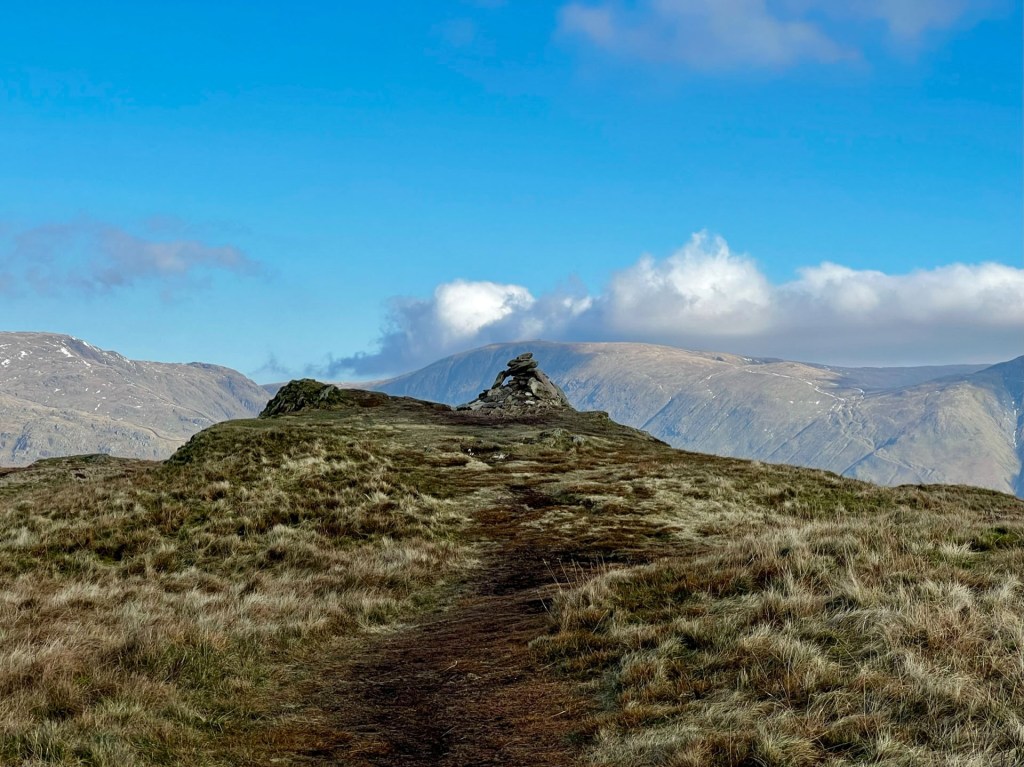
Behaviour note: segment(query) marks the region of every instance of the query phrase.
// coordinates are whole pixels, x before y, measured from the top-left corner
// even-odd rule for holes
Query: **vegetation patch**
[[[1016,533],[1024,505],[1012,497],[960,488],[886,490],[835,478],[816,483],[814,475],[787,468],[750,465],[729,477],[730,493],[716,502],[694,501],[689,493],[676,493],[677,506],[659,511],[695,543],[677,556],[659,557],[646,565],[609,569],[560,592],[552,607],[552,634],[534,640],[535,651],[582,681],[600,703],[589,760],[593,765],[683,765],[721,767],[881,764],[886,765],[1011,765],[1024,759],[1024,592],[1019,577],[1024,561]],[[678,474],[648,481],[656,498],[661,486],[693,482],[693,466],[680,459]]]
[[[337,392],[334,406],[215,426],[197,435],[166,464],[93,457],[55,460],[0,475],[0,765],[76,765],[423,764],[424,753],[475,764],[510,753],[507,763],[569,765],[575,757],[599,766],[805,767],[851,765],[997,767],[1024,763],[1024,502],[1003,494],[960,487],[879,488],[828,473],[685,453],[596,415],[569,412],[494,420],[409,400]]]
[[[273,750],[272,733],[301,713],[303,702],[294,698],[309,656],[338,640],[389,631],[435,602],[441,588],[473,565],[473,553],[461,536],[469,517],[457,501],[438,499],[405,482],[397,447],[379,432],[371,436],[338,419],[300,424],[271,421],[225,423],[198,436],[168,465],[113,459],[62,459],[0,476],[0,764],[118,765],[251,763],[260,748]]]
[[[971,549],[978,551],[990,551],[994,549],[1011,548],[1024,546],[1024,529],[1017,527],[1010,527],[1006,525],[1000,525],[982,531],[971,540]]]

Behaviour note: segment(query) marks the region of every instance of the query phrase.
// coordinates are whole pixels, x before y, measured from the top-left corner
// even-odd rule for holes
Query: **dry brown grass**
[[[472,565],[471,551],[457,538],[467,518],[457,502],[433,497],[404,485],[391,442],[322,424],[294,432],[270,422],[225,425],[197,438],[178,463],[163,465],[107,459],[69,459],[49,462],[0,478],[0,764],[118,765],[250,763],[245,733],[270,733],[302,707],[292,699],[301,659],[337,638],[389,630],[435,600],[438,588]]]
[[[553,607],[554,632],[535,641],[535,650],[584,682],[603,707],[592,724],[597,733],[588,757],[591,764],[613,766],[800,767],[814,765],[1015,765],[1024,763],[1024,571],[1024,504],[1008,496],[963,488],[881,489],[828,475],[778,467],[724,461],[710,474],[712,459],[681,455],[654,469],[644,481],[646,498],[636,501],[677,529],[681,551],[646,565],[612,569],[561,592]]]
[[[485,728],[488,690],[508,693],[482,672],[444,702],[451,649],[487,668],[514,656],[495,627],[514,625],[521,646],[533,617],[491,615],[490,609],[534,609],[543,593],[551,630],[532,641],[534,669],[579,683],[598,711],[574,728],[589,763],[614,767],[649,765],[759,767],[872,764],[977,767],[1024,764],[1024,503],[1006,495],[964,488],[878,488],[828,474],[672,451],[595,416],[573,414],[493,423],[379,397],[333,412],[224,424],[200,434],[167,465],[107,459],[66,459],[0,475],[0,765],[212,765],[312,763],[371,741],[383,750],[358,755],[364,764],[424,764],[413,745],[425,733],[424,753],[441,753],[461,727]],[[403,681],[405,708],[391,716],[392,697],[375,680],[413,654],[418,661]],[[362,668],[372,680],[323,679],[331,701],[315,701],[314,675]],[[513,696],[499,706],[510,723],[537,714]],[[538,750],[567,757],[572,749],[560,740]],[[442,628],[446,606],[469,622]],[[389,762],[404,737],[410,762]],[[303,744],[311,732],[324,743],[319,756]],[[545,596],[554,580],[562,584],[552,603]],[[405,631],[430,609],[428,625]],[[461,637],[459,627],[472,625],[480,635]]]

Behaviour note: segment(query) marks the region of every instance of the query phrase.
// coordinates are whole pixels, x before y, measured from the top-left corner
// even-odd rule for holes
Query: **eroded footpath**
[[[605,460],[600,451],[580,450],[575,457],[560,451],[571,462],[542,460],[529,471],[508,471],[496,465],[477,482],[501,486],[501,501],[475,511],[471,535],[484,553],[481,566],[466,580],[447,608],[430,613],[405,630],[381,636],[356,657],[329,661],[318,675],[322,682],[313,693],[325,715],[324,724],[293,763],[402,766],[451,765],[568,765],[576,763],[593,735],[586,730],[594,702],[581,696],[574,682],[546,667],[529,643],[553,629],[546,609],[558,590],[589,576],[594,570],[647,561],[665,530],[639,516],[617,514],[602,526],[598,507],[585,536],[563,528],[561,515],[569,506],[578,511],[581,498],[570,491],[610,480]]]

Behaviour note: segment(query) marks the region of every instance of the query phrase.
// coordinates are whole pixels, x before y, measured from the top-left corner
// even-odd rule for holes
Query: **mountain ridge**
[[[916,368],[848,368],[630,343],[585,343],[524,342],[491,345],[440,360],[424,368],[375,385],[380,391],[456,404],[473,398],[487,375],[502,359],[531,349],[578,409],[607,410],[615,420],[648,431],[677,448],[819,468],[887,485],[910,483],[967,483],[1022,495],[1024,488],[1023,386],[1020,381],[1024,358],[993,365],[931,366]]]
[[[260,387],[234,370],[209,363],[167,363],[133,360],[71,336],[56,333],[0,332],[0,464],[18,466],[41,458],[80,453],[106,453],[130,457],[156,459],[165,458],[194,433],[218,421],[255,415],[269,397]]]

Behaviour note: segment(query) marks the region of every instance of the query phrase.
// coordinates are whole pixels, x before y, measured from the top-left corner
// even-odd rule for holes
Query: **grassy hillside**
[[[54,460],[0,473],[0,765],[480,764],[707,765],[1011,765],[1024,761],[1024,591],[1024,503],[1008,495],[960,487],[880,488],[826,473],[680,452],[596,414],[561,413],[518,421],[489,421],[414,401],[350,391],[331,403],[334,409],[220,424],[198,434],[166,464],[93,457]]]

